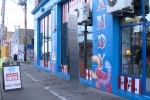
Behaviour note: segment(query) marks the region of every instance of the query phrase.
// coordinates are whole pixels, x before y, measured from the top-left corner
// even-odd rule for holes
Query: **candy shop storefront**
[[[149,55],[150,39],[150,22],[149,24],[150,19],[149,12],[144,13],[144,4],[141,0],[141,15],[129,14],[128,16],[117,16],[107,13],[107,2],[110,0],[41,0],[41,2],[33,9],[32,13],[34,16],[34,32],[35,30],[34,39],[34,50],[35,54],[34,61],[36,67],[58,75],[67,79],[70,79],[70,66],[68,66],[69,60],[67,41],[67,31],[68,17],[68,13],[73,12],[75,6],[82,2],[86,2],[89,4],[90,12],[92,12],[92,24],[87,27],[87,34],[83,33],[85,29],[83,25],[78,25],[78,37],[77,37],[79,45],[79,61],[80,79],[80,83],[96,88],[100,90],[115,94],[129,99],[135,99],[146,100],[150,99],[150,88],[148,85],[150,82],[150,59]],[[130,16],[129,15],[134,15],[134,17]]]

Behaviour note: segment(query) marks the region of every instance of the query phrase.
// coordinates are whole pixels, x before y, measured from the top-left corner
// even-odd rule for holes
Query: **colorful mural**
[[[54,37],[56,37],[56,30],[57,32],[56,28],[56,24],[55,20],[56,22],[55,15],[56,17],[55,12],[57,10],[52,10],[51,17],[51,34],[52,32],[51,36],[52,38],[51,43],[52,41],[51,46],[52,49],[51,54],[51,61],[52,69],[52,73],[55,73],[56,61],[57,57],[56,59],[56,51],[54,50],[58,50],[57,49],[55,44],[57,44],[56,41],[57,43],[56,39],[58,39]]]
[[[27,55],[27,61],[33,61],[34,59],[34,46],[32,45],[27,45],[27,52],[26,57]]]
[[[98,11],[102,10],[106,8],[104,4],[104,1],[103,0],[99,0],[97,11]]]
[[[105,29],[105,18],[106,14],[102,14],[102,15],[97,16],[98,24],[97,30],[104,29]]]
[[[18,61],[24,61],[24,45],[22,44],[17,44],[19,45],[15,45],[15,47],[13,49],[13,55],[16,54],[17,54],[17,57]]]
[[[97,38],[96,42],[94,42],[93,51],[93,56],[92,61],[93,65],[92,70],[92,80],[94,87],[95,87],[104,91],[106,91],[110,93],[112,93],[112,67],[111,65],[113,57],[112,42],[113,41],[112,34],[111,32],[112,28],[110,25],[111,21],[109,22],[105,21],[112,19],[112,16],[108,14],[107,15],[106,6],[106,0],[100,0],[96,1],[93,1],[94,4],[98,6],[93,6],[93,38]]]
[[[100,89],[101,86],[105,88],[107,92],[111,93],[112,91],[112,83],[111,85],[112,81],[111,79],[112,73],[112,69],[111,65],[109,61],[105,61],[105,65],[103,65],[103,60],[106,55],[104,53],[102,57],[101,58],[101,54],[97,54],[99,55],[94,55],[92,61],[92,62],[96,62],[97,64],[97,69],[96,67],[95,71],[92,72],[92,76],[95,80],[96,79],[95,87],[99,89]],[[107,72],[103,71],[103,69],[106,69]]]
[[[98,48],[103,49],[104,48],[106,43],[106,39],[104,34],[102,34],[98,36]]]

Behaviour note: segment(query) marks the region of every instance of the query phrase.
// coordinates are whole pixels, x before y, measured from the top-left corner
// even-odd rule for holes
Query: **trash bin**
[[[14,61],[17,61],[17,54],[14,54]]]

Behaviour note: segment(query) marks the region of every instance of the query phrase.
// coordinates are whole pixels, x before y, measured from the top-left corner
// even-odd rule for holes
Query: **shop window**
[[[92,34],[93,36],[92,31],[92,26],[88,26],[87,28],[90,33],[84,34],[83,32],[85,28],[84,26],[80,25],[78,25],[78,34],[79,50],[79,63],[80,75],[81,77],[85,77],[85,71],[86,69],[90,69],[91,71],[92,65],[92,58],[91,60],[92,54],[92,41],[93,39]],[[86,1],[90,6],[90,10],[92,6],[91,4],[91,0],[69,0],[69,2],[64,3],[62,6],[62,30],[61,37],[62,35],[61,40],[61,64],[64,65],[68,65],[68,55],[67,38],[67,30],[68,18],[68,14],[69,12],[73,12],[74,11],[74,7],[79,3],[84,2]],[[68,72],[69,70],[69,65],[68,67]]]
[[[48,67],[48,62],[50,62],[50,58],[51,46],[51,30],[50,26],[51,28],[50,23],[51,23],[50,20],[51,16],[50,18],[51,15],[49,15],[45,17],[40,21],[40,58],[41,62],[40,65],[44,67]],[[33,40],[34,42],[34,39]]]
[[[84,58],[85,54],[84,49],[84,35],[80,35],[79,37],[78,35],[79,48],[79,65],[80,69],[79,67],[80,71],[80,76],[83,77],[84,77],[84,63],[85,65]]]
[[[122,68],[121,73],[124,74],[137,76],[141,76],[142,74],[142,36],[141,25],[139,25],[137,26],[129,27],[121,29],[121,40],[122,38],[121,47],[121,56],[122,60],[121,64]]]

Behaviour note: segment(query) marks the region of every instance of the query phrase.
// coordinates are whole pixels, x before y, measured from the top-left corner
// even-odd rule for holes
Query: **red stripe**
[[[118,76],[118,89],[122,88],[121,87],[121,76]]]
[[[131,92],[135,93],[135,78],[132,78],[131,85]]]
[[[139,94],[141,94],[141,89],[142,85],[141,84],[141,80],[139,80]]]
[[[127,87],[128,83],[127,85],[128,78],[126,77],[124,77],[124,91],[125,89],[127,92]]]

